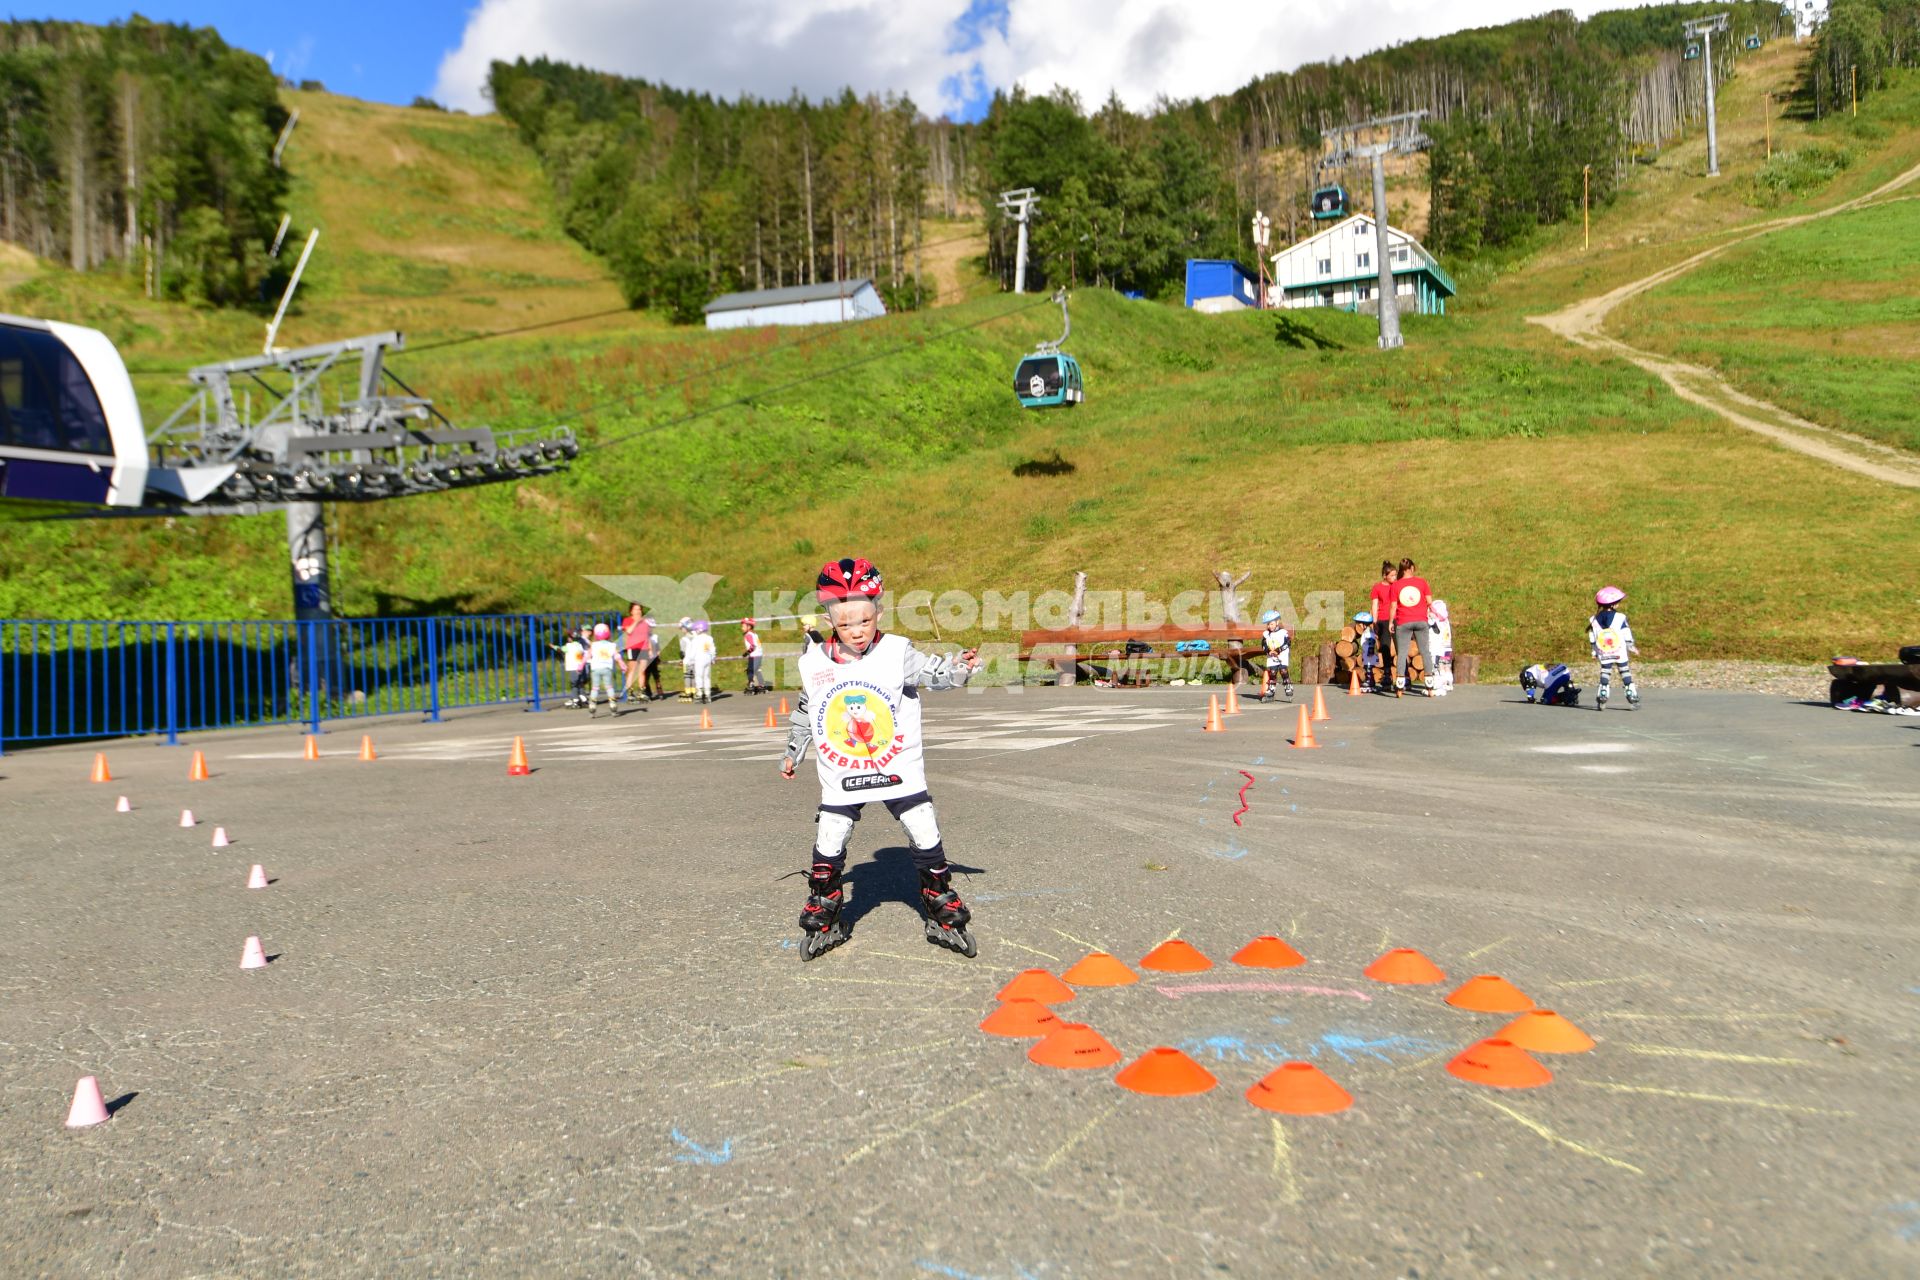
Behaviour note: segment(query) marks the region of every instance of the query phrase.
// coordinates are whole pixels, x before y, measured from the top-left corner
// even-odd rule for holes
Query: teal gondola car
[[[1685,46],[1683,58],[1686,60],[1698,60],[1701,56],[1701,46],[1697,43],[1690,43]]]
[[[1313,194],[1310,209],[1310,217],[1316,221],[1332,220],[1348,216],[1351,202],[1350,195],[1342,185],[1334,184],[1317,188]]]
[[[1037,352],[1021,360],[1014,376],[1014,389],[1022,405],[1027,408],[1070,407],[1084,400],[1082,376],[1079,364],[1072,354]]]
[[[1762,46],[1762,41],[1760,36],[1756,33],[1748,36],[1745,41],[1745,48],[1748,50],[1759,50]]]
[[[1071,407],[1084,401],[1084,392],[1081,368],[1073,356],[1058,350],[1071,334],[1071,323],[1066,292],[1060,289],[1053,297],[1062,309],[1063,331],[1058,340],[1041,343],[1033,352],[1022,358],[1014,373],[1013,388],[1023,408]]]

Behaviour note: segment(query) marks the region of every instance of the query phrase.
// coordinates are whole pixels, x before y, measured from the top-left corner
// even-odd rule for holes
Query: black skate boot
[[[965,927],[970,921],[970,913],[959,896],[951,887],[951,871],[944,867],[937,870],[922,870],[920,874],[922,907],[927,940],[932,944],[956,951],[970,958],[977,955],[977,946]]]
[[[839,870],[827,863],[815,863],[809,876],[809,894],[798,922],[806,935],[802,950],[802,960],[808,962],[848,939],[849,931],[840,918],[845,901]]]

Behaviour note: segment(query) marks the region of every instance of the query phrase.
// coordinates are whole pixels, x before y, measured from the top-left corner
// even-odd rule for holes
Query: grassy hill
[[[1073,349],[1087,366],[1089,403],[1073,411],[1022,412],[1009,391],[1013,364],[1034,342],[1057,332],[1057,311],[1002,295],[843,329],[706,335],[627,316],[396,359],[396,367],[460,421],[574,421],[591,447],[568,475],[487,490],[331,511],[337,601],[346,610],[588,607],[612,602],[584,574],[722,572],[717,609],[745,607],[753,590],[799,587],[827,555],[858,550],[878,560],[897,589],[1046,591],[1087,570],[1091,587],[1167,595],[1204,586],[1212,569],[1253,569],[1249,592],[1345,590],[1356,609],[1382,555],[1412,554],[1455,608],[1460,648],[1504,663],[1574,654],[1594,586],[1626,585],[1648,657],[1817,658],[1839,649],[1878,652],[1908,638],[1914,601],[1889,597],[1880,574],[1834,574],[1831,547],[1868,562],[1909,558],[1920,498],[1776,448],[1674,398],[1651,374],[1566,344],[1523,318],[1678,261],[1715,232],[1855,194],[1916,147],[1911,131],[1854,139],[1857,161],[1831,183],[1763,210],[1747,199],[1762,75],[1784,87],[1792,53],[1750,64],[1725,104],[1723,180],[1704,180],[1697,141],[1671,148],[1595,226],[1594,251],[1581,252],[1578,226],[1543,237],[1527,254],[1465,270],[1454,315],[1406,320],[1407,350],[1378,353],[1371,319],[1318,312],[1208,317],[1092,291],[1075,296]],[[286,342],[402,326],[422,338],[524,324],[618,305],[610,282],[558,231],[532,161],[497,123],[304,95],[297,190],[326,226],[314,289]],[[288,593],[280,517],[0,527],[0,616],[284,616]],[[169,405],[180,385],[166,368],[256,348],[257,319],[149,306],[113,281],[46,270],[2,300],[9,308],[107,320],[138,368],[150,412]],[[1796,287],[1839,300],[1871,269],[1843,256]],[[1057,453],[1075,465],[1069,474],[1019,477],[1018,462]]]

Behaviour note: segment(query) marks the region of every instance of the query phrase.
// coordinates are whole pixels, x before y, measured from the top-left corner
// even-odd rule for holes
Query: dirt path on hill
[[[1659,376],[1677,396],[1788,448],[1871,478],[1904,487],[1920,488],[1920,458],[1854,434],[1825,427],[1737,390],[1717,371],[1638,348],[1603,332],[1610,312],[1631,299],[1683,275],[1726,250],[1772,232],[1863,207],[1920,180],[1920,164],[1859,197],[1813,213],[1772,220],[1751,226],[1717,245],[1645,277],[1549,315],[1527,318],[1578,345],[1611,353]]]

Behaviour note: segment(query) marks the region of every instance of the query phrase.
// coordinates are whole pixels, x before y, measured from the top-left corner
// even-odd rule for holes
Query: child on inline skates
[[[587,650],[587,662],[591,677],[591,688],[588,695],[587,703],[591,718],[597,718],[599,709],[599,696],[604,691],[609,709],[615,708],[616,694],[614,675],[616,665],[623,673],[627,664],[620,654],[619,647],[611,638],[611,628],[605,623],[595,624],[592,634],[593,638]]]
[[[866,801],[881,801],[905,829],[920,878],[920,901],[927,941],[971,957],[978,951],[967,929],[971,914],[951,885],[951,875],[924,773],[920,691],[962,688],[979,665],[973,649],[948,657],[918,651],[904,637],[879,631],[882,576],[866,559],[846,558],[824,566],[815,585],[831,634],[817,643],[809,643],[798,661],[802,687],[791,717],[788,743],[779,766],[781,776],[791,781],[810,744],[815,749],[821,789],[807,898],[799,923],[805,934],[801,959],[810,961],[850,936],[840,917],[844,904],[842,881],[849,838]]]
[[[700,703],[705,704],[711,701],[714,662],[717,655],[717,648],[710,634],[710,623],[704,619],[691,623],[692,633],[686,649],[688,664],[694,695]]]
[[[1291,701],[1293,693],[1290,677],[1290,631],[1281,624],[1279,611],[1269,610],[1262,614],[1263,633],[1262,642],[1266,657],[1260,697],[1263,701],[1270,698],[1275,674],[1279,678],[1285,699]]]
[[[751,618],[746,618],[740,623],[743,634],[743,654],[746,665],[746,678],[745,693],[753,694],[770,692],[772,687],[763,682],[761,674],[763,646],[755,630],[755,621]]]
[[[1589,621],[1588,640],[1590,648],[1600,667],[1600,676],[1595,709],[1604,711],[1608,700],[1611,675],[1617,669],[1624,687],[1629,707],[1637,709],[1639,697],[1629,663],[1630,656],[1637,656],[1637,647],[1625,614],[1614,607],[1625,599],[1625,592],[1615,586],[1605,586],[1597,592],[1595,598],[1599,610]]]
[[[587,628],[583,627],[578,632],[570,631],[562,632],[564,644],[548,646],[562,654],[564,669],[571,686],[572,694],[566,705],[571,708],[585,707],[588,677],[587,670],[587,648],[590,638]]]

